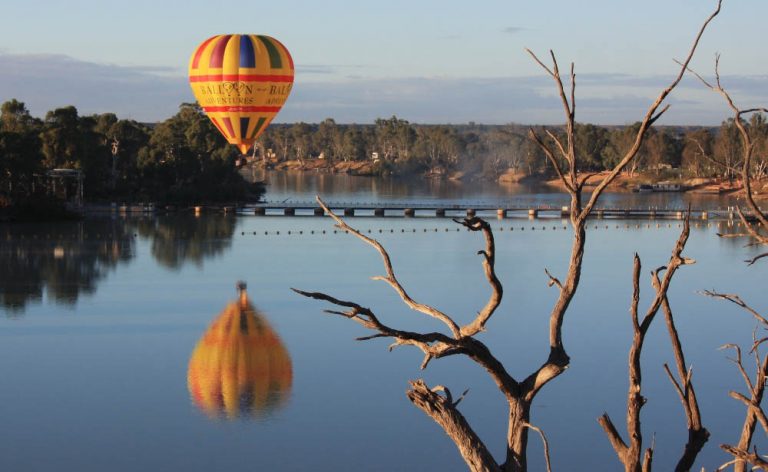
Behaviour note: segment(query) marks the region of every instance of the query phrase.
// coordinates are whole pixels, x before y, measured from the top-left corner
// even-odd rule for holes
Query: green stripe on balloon
[[[250,138],[257,136],[261,129],[264,125],[266,118],[264,117],[260,117],[257,121],[256,125],[253,132],[249,137]]]
[[[257,37],[265,46],[267,50],[269,56],[271,68],[282,68],[282,60],[278,49],[267,36],[259,35]]]

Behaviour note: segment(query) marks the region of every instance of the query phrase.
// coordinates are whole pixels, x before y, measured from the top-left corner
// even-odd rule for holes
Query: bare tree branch
[[[485,221],[476,217],[464,219],[464,221],[460,223],[472,231],[482,231],[486,242],[486,249],[478,253],[483,256],[483,265],[486,277],[491,287],[492,292],[487,303],[471,323],[461,327],[460,332],[462,336],[473,336],[484,329],[487,322],[493,314],[501,302],[503,294],[503,287],[496,275],[495,270],[495,244],[493,234],[489,224]]]
[[[577,188],[577,162],[574,149],[574,135],[573,131],[574,119],[573,108],[565,94],[554,53],[550,52],[553,62],[553,69],[548,68],[531,50],[525,49],[533,58],[554,80],[566,115],[566,133],[568,140],[568,154],[570,185],[563,171],[556,169],[571,197],[570,216],[574,234],[567,278],[563,281],[559,296],[550,314],[550,352],[547,359],[538,370],[523,381],[523,389],[529,393],[525,396],[531,400],[541,388],[564,371],[570,362],[562,341],[562,326],[565,314],[579,284],[585,239],[585,221],[605,189],[636,155],[642,144],[646,132],[653,122],[660,116],[657,112],[666,98],[680,82],[706,28],[709,24],[720,12],[721,0],[718,0],[716,9],[704,22],[695,38],[687,56],[677,75],[668,87],[663,90],[648,110],[639,128],[632,146],[620,161],[604,179],[595,187],[587,204],[582,207],[581,188]],[[533,133],[532,137],[552,161],[554,156],[549,146],[541,146],[542,140]]]
[[[642,382],[641,355],[646,334],[660,307],[664,310],[676,360],[679,366],[684,365],[682,349],[673,320],[667,297],[669,286],[678,266],[692,263],[691,260],[681,256],[690,232],[689,212],[685,220],[684,226],[667,265],[652,271],[651,278],[655,293],[654,299],[641,320],[638,315],[640,292],[639,282],[641,266],[640,258],[635,254],[632,274],[633,292],[630,312],[633,329],[633,340],[628,359],[629,385],[627,397],[626,420],[629,446],[623,441],[606,412],[598,420],[626,471],[650,470],[652,459],[653,447],[646,449],[643,454],[643,439],[640,418],[641,410],[647,399],[641,394]],[[701,425],[699,411],[690,379],[690,374],[685,371],[684,367],[679,367],[681,384],[677,383],[666,365],[666,370],[682,401],[688,422],[689,438],[676,470],[689,470],[710,434]],[[658,278],[661,271],[665,271],[663,279]]]
[[[599,172],[592,172],[584,175],[579,181],[577,185],[577,187],[578,191],[582,191],[584,187],[591,178],[596,176],[600,174]]]
[[[573,191],[575,190],[565,176],[557,159],[552,151],[531,127],[529,131],[529,135],[539,146],[549,160],[562,183],[568,191]],[[560,145],[559,141],[555,142]]]
[[[752,224],[748,221],[747,217],[739,206],[737,206],[736,209],[740,219],[744,227],[749,235],[753,238],[760,244],[768,244],[768,237],[762,235],[752,227]],[[758,207],[758,221],[762,215]],[[768,225],[765,225],[761,222],[762,227],[768,230]]]
[[[556,285],[561,291],[563,288],[562,283],[560,282],[558,278],[554,277],[545,267],[545,272],[546,274],[549,278],[548,286],[551,287],[552,285]]]
[[[759,456],[755,453],[751,453],[744,449],[723,444],[720,447],[725,451],[737,458],[737,460],[732,462],[733,464],[738,465],[740,461],[746,462],[752,464],[754,468],[759,470],[768,471],[768,461]]]
[[[768,219],[755,202],[751,186],[751,162],[754,152],[755,145],[742,119],[743,115],[759,112],[766,112],[768,109],[763,107],[757,107],[746,109],[741,109],[735,104],[730,95],[724,88],[721,83],[719,69],[719,54],[715,60],[715,70],[716,84],[712,85],[695,72],[691,71],[706,87],[722,96],[734,114],[734,124],[739,131],[742,143],[742,167],[741,174],[743,182],[743,194],[749,208],[762,227],[768,230]],[[763,244],[768,244],[768,238],[760,236],[757,232],[752,230],[743,214],[741,209],[737,207],[740,217],[752,236]],[[686,69],[690,70],[687,63],[685,65]]]
[[[756,416],[764,432],[768,435],[768,419],[765,414],[760,405],[754,403],[753,401],[742,394],[738,393],[739,392],[729,391],[729,396],[741,402],[750,409],[752,413]]]
[[[359,238],[372,246],[378,251],[382,258],[387,275],[384,277],[374,277],[374,280],[381,280],[386,282],[398,293],[401,298],[411,309],[433,317],[443,322],[450,330],[455,338],[461,337],[460,329],[453,319],[444,313],[428,305],[418,303],[411,298],[397,279],[394,272],[389,254],[379,242],[374,239],[364,235],[359,231],[353,228],[340,218],[317,196],[316,201],[337,224],[338,228],[348,231]]]
[[[744,302],[738,295],[721,293],[708,290],[704,290],[701,294],[711,297],[725,300],[735,304],[749,313],[759,322],[765,327],[768,328],[768,320],[763,316]]]
[[[743,380],[752,394],[754,395],[755,389],[749,376],[743,366],[741,350],[739,346],[734,344],[727,344],[720,347],[720,350],[731,348],[736,352],[736,359],[728,358],[736,365]]]
[[[635,141],[632,146],[621,160],[593,191],[590,199],[584,208],[584,217],[589,214],[604,190],[636,155],[640,148],[645,134],[654,121],[668,108],[663,108],[661,112],[657,114],[656,112],[669,94],[674,90],[681,80],[689,64],[692,59],[701,37],[709,24],[719,13],[721,8],[722,0],[718,0],[717,6],[715,10],[707,19],[703,24],[695,38],[690,50],[675,79],[671,82],[669,86],[662,91],[647,111],[645,117],[641,122],[636,137]]]
[[[738,170],[736,167],[720,161],[718,160],[712,155],[706,152],[700,141],[696,139],[690,138],[690,141],[696,144],[702,157],[713,163],[718,166],[733,174],[738,174]],[[696,73],[689,69],[689,71],[695,74]]]
[[[646,449],[644,454],[642,466],[642,472],[651,472],[652,468],[652,464],[654,447],[653,445]]]
[[[741,351],[737,345],[729,344],[722,348],[733,348],[736,352],[737,356],[734,361],[750,393],[750,398],[732,391],[730,395],[748,406],[747,412],[737,446],[721,445],[721,448],[735,456],[734,468],[735,472],[743,472],[747,470],[747,462],[759,467],[760,462],[755,462],[755,457],[750,457],[746,455],[751,443],[756,425],[758,420],[765,429],[765,415],[760,405],[763,398],[768,370],[768,356],[761,358],[757,348],[754,349],[754,355],[757,366],[756,376],[754,382],[748,376],[742,362]]]
[[[715,468],[715,472],[721,472],[725,470],[729,467],[733,465],[737,462],[738,462],[738,459],[733,459],[721,465],[716,469]],[[706,472],[704,468],[702,468],[702,472]]]
[[[458,447],[460,453],[471,471],[502,471],[484,444],[470,426],[462,414],[457,410],[448,390],[443,388],[430,389],[422,380],[410,381],[410,388],[406,393],[409,400],[442,427],[442,428]],[[445,390],[446,396],[437,393],[441,389]]]
[[[759,255],[751,259],[743,261],[749,263],[746,265],[750,266],[753,265],[756,261],[765,257],[768,257],[768,252]]]
[[[524,426],[537,432],[540,436],[542,440],[544,451],[546,468],[547,472],[551,472],[550,452],[549,445],[548,441],[543,431],[539,428],[529,423],[525,423]]]
[[[692,368],[687,368],[681,342],[675,324],[671,308],[666,294],[662,301],[662,306],[675,360],[680,383],[676,381],[668,366],[664,363],[664,368],[675,388],[681,401],[686,418],[688,433],[688,440],[685,445],[683,452],[675,468],[676,472],[682,472],[691,470],[696,458],[708,440],[710,435],[709,431],[702,424],[701,415],[694,387],[691,381],[692,375]]]
[[[570,163],[570,157],[568,153],[559,138],[553,133],[548,129],[544,129],[547,135],[557,146],[562,156],[566,161]]]
[[[374,333],[358,339],[393,338],[392,346],[413,345],[424,353],[422,369],[433,359],[458,354],[464,354],[487,371],[507,400],[509,410],[505,461],[501,464],[493,459],[488,450],[457,409],[449,390],[442,385],[430,390],[422,380],[413,381],[407,397],[419,408],[439,424],[454,442],[471,470],[501,470],[513,472],[526,472],[528,431],[531,427],[530,414],[532,401],[541,388],[566,370],[571,362],[563,343],[562,330],[565,315],[579,285],[586,238],[586,219],[603,191],[637,154],[648,129],[666,110],[662,103],[680,81],[705,29],[720,10],[720,0],[717,8],[702,25],[686,59],[675,80],[663,91],[647,111],[632,147],[613,170],[598,184],[586,206],[582,205],[582,181],[579,185],[574,133],[575,119],[575,66],[570,64],[570,98],[566,93],[555,54],[550,51],[552,68],[547,67],[528,49],[529,54],[554,79],[566,117],[565,143],[550,133],[551,138],[569,166],[564,170],[550,146],[532,130],[531,137],[542,148],[570,195],[570,218],[574,232],[567,273],[562,281],[550,275],[550,283],[558,286],[559,292],[549,317],[549,355],[539,368],[521,382],[516,381],[483,343],[474,338],[484,327],[499,305],[503,292],[495,272],[495,248],[490,226],[479,219],[467,219],[462,224],[485,235],[486,249],[481,251],[486,278],[491,286],[491,295],[482,310],[463,328],[449,315],[431,306],[419,303],[411,298],[396,277],[389,254],[378,241],[364,235],[337,216],[318,198],[318,203],[334,220],[337,226],[374,247],[382,258],[386,275],[373,278],[387,282],[409,308],[440,320],[449,329],[450,335],[439,333],[416,333],[395,329],[381,322],[370,309],[320,293],[296,290],[299,294],[328,302],[346,309],[332,313],[355,321]],[[644,334],[661,304],[659,297],[665,294],[675,270],[690,261],[679,257],[687,236],[688,224],[686,219],[685,238],[681,237],[661,281],[657,270],[653,275],[657,297],[642,322],[635,321],[635,327]],[[638,414],[630,428],[633,450],[641,440]],[[631,392],[636,403],[644,401],[639,393],[639,370],[630,374],[638,388]],[[605,415],[605,429],[614,433],[608,437],[622,445],[621,437]],[[646,449],[642,462],[643,470],[650,471],[653,448]],[[636,350],[639,368],[639,349]],[[637,458],[642,450],[638,447]]]

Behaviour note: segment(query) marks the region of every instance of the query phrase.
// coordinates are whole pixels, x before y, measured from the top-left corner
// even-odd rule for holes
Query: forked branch
[[[665,100],[681,81],[692,59],[701,37],[709,24],[720,12],[722,0],[718,0],[717,7],[701,26],[684,61],[680,62],[680,68],[675,78],[657,97],[647,110],[645,115],[641,122],[632,145],[616,165],[600,182],[594,189],[590,198],[584,208],[579,208],[579,218],[585,218],[594,207],[603,191],[629,163],[636,155],[640,149],[646,133],[655,122],[669,109],[669,105],[664,105]],[[558,70],[557,63],[554,54],[550,51],[552,57],[553,69],[548,68],[531,50],[525,49],[533,58],[548,74],[555,81],[566,116],[566,129],[568,141],[568,150],[566,158],[569,164],[569,170],[571,186],[569,192],[575,191],[577,183],[577,157],[574,152],[573,128],[575,121],[575,107],[573,100],[575,85],[575,75],[572,67],[571,74],[571,102],[565,95],[563,82]],[[534,137],[538,144],[542,142],[540,138]],[[531,131],[530,135],[535,136],[535,132]]]
[[[398,294],[407,306],[414,310],[435,318],[441,321],[448,327],[455,338],[460,338],[461,334],[459,326],[448,315],[433,307],[425,304],[419,303],[412,299],[398,280],[395,275],[390,256],[383,246],[376,240],[365,235],[356,229],[350,226],[342,219],[337,216],[325,203],[320,197],[316,197],[316,201],[335,222],[338,228],[349,232],[375,248],[381,256],[387,276],[374,277],[374,280],[382,280],[389,284]]]
[[[761,456],[754,452],[749,452],[748,450],[726,445],[721,445],[721,448],[736,458],[736,460],[732,461],[736,466],[740,462],[744,462],[752,464],[754,466],[754,470],[759,470],[768,471],[768,461],[766,461],[765,456]]]
[[[737,446],[722,444],[720,447],[734,456],[734,470],[738,472],[747,471],[747,463],[762,469],[763,459],[758,456],[747,453],[750,447],[756,426],[759,421],[765,432],[768,425],[768,420],[761,406],[762,399],[764,395],[766,379],[768,378],[768,356],[761,357],[758,349],[760,342],[756,339],[752,352],[757,366],[757,370],[754,381],[750,379],[742,362],[741,351],[738,346],[730,344],[723,348],[733,348],[736,353],[736,358],[732,359],[740,373],[750,394],[749,398],[736,392],[730,392],[731,397],[745,404],[747,412]]]
[[[472,336],[485,329],[485,325],[498,307],[501,302],[503,295],[503,287],[496,274],[495,269],[495,244],[493,234],[490,225],[485,221],[480,218],[472,217],[458,222],[472,231],[482,231],[486,243],[486,247],[484,251],[479,251],[478,254],[483,256],[483,266],[485,275],[491,287],[491,294],[489,300],[483,308],[471,322],[461,327],[460,332],[463,337]]]
[[[667,294],[672,279],[679,266],[694,263],[692,259],[684,258],[682,254],[690,232],[689,213],[667,266],[652,271],[651,278],[655,294],[653,301],[643,317],[639,318],[638,309],[640,294],[640,286],[639,282],[641,266],[640,258],[635,253],[632,278],[633,286],[633,293],[630,311],[633,329],[633,340],[628,359],[629,377],[626,417],[629,443],[624,441],[606,412],[598,420],[626,471],[643,471],[650,470],[652,460],[653,446],[643,451],[643,440],[640,417],[641,410],[647,400],[642,394],[642,382],[641,355],[646,334],[660,308],[664,309],[678,365],[684,365],[682,350],[672,319],[672,313],[668,303]],[[676,470],[689,470],[694,460],[709,435],[701,425],[698,405],[691,384],[690,373],[681,374],[682,384],[677,383],[668,368],[666,369],[682,401],[688,419],[689,433],[689,441],[679,462]],[[663,279],[658,278],[661,271],[665,271]],[[697,436],[691,437],[692,430]]]
[[[662,306],[675,360],[679,382],[677,381],[666,363],[664,368],[680,399],[686,418],[688,433],[688,439],[684,447],[683,452],[675,468],[675,472],[682,472],[691,470],[698,455],[708,440],[710,435],[709,431],[703,426],[696,394],[692,381],[692,367],[687,367],[681,341],[675,324],[668,298],[665,296],[662,301]]]
[[[635,137],[634,142],[617,164],[598,184],[593,190],[587,204],[582,206],[582,187],[579,183],[578,174],[578,157],[575,153],[574,142],[575,107],[574,103],[575,89],[575,74],[572,66],[571,71],[571,99],[567,96],[554,53],[550,52],[553,68],[547,67],[531,50],[525,49],[554,81],[565,113],[567,149],[564,149],[560,140],[553,140],[562,152],[569,167],[564,171],[559,165],[550,146],[532,130],[529,133],[547,156],[571,197],[570,208],[570,219],[573,227],[574,235],[567,275],[562,283],[558,298],[550,314],[550,351],[547,359],[538,370],[529,376],[523,383],[527,399],[532,399],[541,388],[564,371],[570,363],[562,339],[562,328],[565,314],[579,285],[586,236],[585,227],[587,218],[605,189],[638,153],[649,128],[669,108],[662,103],[680,82],[705,30],[712,20],[719,14],[722,0],[718,0],[716,8],[703,23],[696,36],[686,58],[673,81],[665,88],[648,108]]]
[[[484,344],[472,336],[482,331],[501,301],[504,290],[495,273],[495,243],[490,225],[479,218],[468,218],[459,222],[470,230],[482,232],[486,243],[485,248],[479,252],[486,277],[491,287],[491,296],[481,311],[466,325],[460,328],[450,316],[430,306],[418,303],[411,299],[396,278],[389,255],[379,242],[366,236],[333,213],[319,197],[318,202],[334,220],[337,226],[373,246],[381,255],[387,276],[374,278],[384,280],[394,288],[406,305],[416,310],[442,320],[450,329],[452,336],[438,332],[420,333],[395,329],[382,322],[370,309],[353,302],[339,299],[323,293],[292,289],[303,296],[328,302],[346,309],[342,311],[330,310],[326,311],[352,320],[375,333],[357,339],[364,340],[383,338],[394,339],[390,349],[402,345],[411,345],[421,350],[425,354],[421,367],[425,369],[431,360],[458,354],[465,355],[486,370],[510,403],[518,400],[520,387],[517,381],[509,375],[502,364],[495,358]],[[454,401],[449,389],[439,386],[431,389],[421,380],[415,380],[407,394],[409,399],[443,428],[456,445],[471,470],[486,471],[502,470],[482,442],[470,427],[456,407],[463,397]]]

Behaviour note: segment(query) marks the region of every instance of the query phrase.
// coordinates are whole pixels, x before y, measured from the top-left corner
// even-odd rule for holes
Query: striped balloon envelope
[[[191,56],[189,66],[189,81],[196,99],[207,115],[229,143],[237,145],[244,155],[284,105],[291,90],[294,78],[294,65],[288,50],[277,40],[269,36],[232,34],[214,36],[201,43]]]
[[[234,418],[265,417],[285,404],[290,395],[293,375],[291,358],[285,346],[265,318],[251,303],[243,290],[239,301],[228,304],[221,314],[215,319],[194,348],[189,361],[187,381],[191,398],[198,408],[213,418]]]

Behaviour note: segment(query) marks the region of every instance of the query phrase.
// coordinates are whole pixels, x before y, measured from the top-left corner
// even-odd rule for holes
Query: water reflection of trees
[[[152,255],[161,266],[179,270],[187,260],[200,266],[205,259],[219,255],[230,248],[236,225],[235,217],[220,215],[206,215],[196,218],[190,215],[170,215],[153,218],[131,220],[102,218],[73,222],[45,224],[22,224],[0,225],[0,309],[12,316],[22,313],[31,302],[41,302],[44,298],[57,304],[74,305],[82,295],[95,293],[98,283],[119,265],[127,263],[135,257],[135,233],[150,241]]]
[[[11,314],[22,312],[30,302],[41,301],[45,292],[48,299],[64,304],[74,305],[82,293],[94,293],[97,283],[119,264],[129,261],[134,256],[134,245],[131,235],[120,222],[104,219],[84,222],[28,225],[5,225],[0,227],[0,265],[4,268],[0,273],[0,305]]]
[[[173,269],[180,269],[185,262],[192,262],[199,266],[204,260],[221,254],[231,246],[231,240],[234,234],[237,221],[234,216],[224,215],[206,215],[202,217],[196,217],[192,215],[164,215],[154,219],[140,220],[134,224],[137,232],[142,237],[151,239],[151,253],[158,262],[165,267]]]

